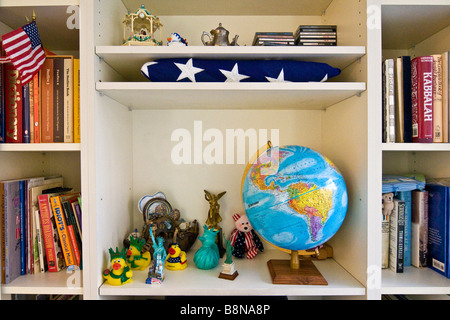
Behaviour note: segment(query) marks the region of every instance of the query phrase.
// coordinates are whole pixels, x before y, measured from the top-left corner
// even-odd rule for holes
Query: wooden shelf
[[[382,150],[385,151],[450,151],[450,143],[383,143],[382,146]]]
[[[164,58],[181,58],[218,59],[287,59],[327,63],[332,66],[338,68],[343,69],[360,58],[365,55],[365,46],[308,47],[294,46],[290,47],[278,46],[271,47],[255,46],[226,46],[222,47],[200,46],[174,47],[164,46],[160,47],[140,46],[96,46],[96,52],[97,56],[110,66],[128,81],[149,81],[141,74],[140,70],[143,64],[152,60]]]
[[[40,152],[55,151],[80,151],[81,148],[80,143],[6,143],[4,144],[0,144],[0,151],[36,151]]]
[[[188,252],[188,268],[181,271],[165,271],[166,277],[161,285],[151,285],[144,283],[147,276],[147,271],[134,271],[133,282],[122,286],[112,286],[104,283],[100,288],[100,294],[105,296],[114,295],[125,296],[130,295],[149,296],[176,295],[183,296],[204,295],[208,296],[227,295],[242,295],[259,296],[263,295],[280,296],[330,296],[334,295],[363,296],[365,292],[365,288],[333,259],[314,261],[315,265],[328,282],[328,286],[300,285],[273,285],[266,262],[271,259],[289,259],[289,255],[274,249],[269,249],[252,260],[242,259],[234,259],[239,276],[233,281],[218,278],[221,268],[222,258],[216,268],[209,270],[201,270],[196,267],[192,259],[195,252]]]
[[[365,83],[347,83],[329,82],[319,83],[315,82],[301,83],[197,83],[189,83],[185,82],[179,83],[121,82],[96,82],[96,90],[132,109],[290,109],[323,110],[332,105],[355,95],[359,94],[365,90]]]
[[[429,268],[420,269],[413,267],[406,267],[403,273],[396,273],[389,270],[383,270],[382,275],[382,294],[450,294],[450,280]]]
[[[52,273],[48,272],[31,275],[21,276],[17,278],[9,284],[2,284],[1,288],[2,294],[62,294],[79,295],[83,294],[82,281],[82,271],[68,272],[65,270],[60,270],[62,271]]]

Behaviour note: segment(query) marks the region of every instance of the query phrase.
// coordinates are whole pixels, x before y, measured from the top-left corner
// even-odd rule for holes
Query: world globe
[[[348,199],[345,181],[336,166],[327,158],[318,152],[306,147],[291,145],[280,147],[273,147],[259,153],[247,166],[242,179],[242,193],[244,209],[251,224],[257,233],[269,243],[279,248],[292,251],[313,249],[323,244],[333,237],[343,223],[347,211]]]

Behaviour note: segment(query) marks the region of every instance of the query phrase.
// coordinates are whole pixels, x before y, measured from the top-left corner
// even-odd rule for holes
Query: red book
[[[411,62],[411,73],[412,87],[411,91],[412,107],[412,132],[413,142],[419,142],[424,143],[433,142],[433,56],[422,56],[413,59]]]
[[[22,126],[22,87],[18,71],[16,70],[12,64],[9,63],[5,65],[5,122],[6,132],[5,143],[23,143]]]
[[[43,234],[44,244],[49,272],[56,272],[60,270],[58,267],[58,260],[56,254],[56,249],[54,243],[55,236],[51,219],[49,197],[49,196],[45,194],[38,196],[38,201],[40,214],[42,234]]]

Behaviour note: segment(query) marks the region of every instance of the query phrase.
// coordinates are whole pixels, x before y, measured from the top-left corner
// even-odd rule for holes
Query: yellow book
[[[50,201],[54,216],[57,230],[58,232],[61,244],[61,248],[66,262],[66,266],[68,267],[76,264],[76,262],[71,243],[68,231],[67,226],[59,196],[50,197]]]
[[[80,59],[74,59],[73,64],[74,68],[73,69],[74,84],[73,97],[74,97],[73,104],[73,109],[74,107],[73,114],[74,118],[73,121],[74,139],[74,143],[80,143]]]

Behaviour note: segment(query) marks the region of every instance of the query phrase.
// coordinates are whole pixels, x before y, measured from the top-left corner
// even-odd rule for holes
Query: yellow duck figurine
[[[182,270],[186,268],[187,266],[187,261],[186,252],[182,251],[178,244],[179,243],[172,243],[169,248],[169,252],[166,259],[165,266],[168,270]]]
[[[112,270],[106,269],[103,273],[103,277],[109,285],[117,286],[133,282],[132,278],[133,272],[127,264],[126,259],[126,253],[127,251],[125,247],[120,253],[117,247],[115,253],[112,248],[109,249],[110,257],[110,262]]]
[[[130,266],[132,270],[145,270],[150,264],[151,260],[151,256],[150,251],[145,251],[147,252],[141,253],[142,249],[145,244],[145,240],[137,238],[130,236],[130,245],[127,251],[127,261]]]

